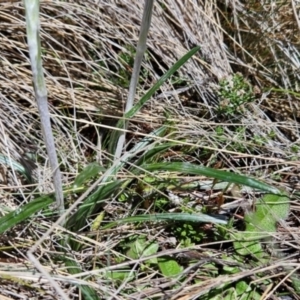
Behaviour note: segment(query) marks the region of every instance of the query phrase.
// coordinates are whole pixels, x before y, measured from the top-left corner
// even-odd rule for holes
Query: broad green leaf
[[[234,248],[237,253],[244,256],[251,255],[258,258],[262,258],[265,254],[261,244],[256,237],[256,235],[252,232],[247,232],[249,231],[245,232],[240,232],[233,234],[232,233],[232,237],[235,241],[234,244]]]
[[[216,295],[218,296],[210,297],[209,296],[209,300],[224,300],[224,297],[221,295]],[[214,291],[215,290],[211,291],[214,292]]]
[[[130,247],[126,254],[127,254],[127,256],[133,259],[138,259],[142,256],[143,252],[146,247],[146,237],[142,236],[141,236],[134,241],[130,243]]]
[[[165,277],[169,277],[178,275],[182,272],[183,268],[175,260],[170,257],[164,256],[166,257],[159,257],[158,260],[158,265],[161,272]]]
[[[243,281],[238,281],[235,288],[236,294],[238,297],[238,299],[245,300],[257,300],[261,299],[261,295],[255,291],[256,287],[256,285],[249,285],[247,282]]]
[[[295,290],[299,295],[300,293],[300,279],[298,275],[296,274],[292,274],[291,276],[292,284]]]
[[[224,294],[224,291],[222,297],[221,295],[217,296],[217,297],[221,296],[221,298],[215,298],[218,299],[227,300],[231,300],[236,298],[236,292],[234,288],[229,288],[229,290],[228,288]]]
[[[223,268],[224,272],[231,274],[235,274],[240,272],[240,268],[238,267],[228,266],[224,266]]]
[[[238,283],[237,281],[236,288],[236,292],[238,296],[240,296],[246,293],[247,292],[251,291],[251,287],[249,287],[249,283],[248,285],[245,281],[239,281]]]
[[[105,172],[105,168],[99,165],[98,163],[94,162],[85,167],[76,178],[74,182],[73,187],[76,188],[80,187],[86,182],[92,178],[96,176],[101,172]]]
[[[42,196],[26,204],[11,212],[0,218],[0,234],[11,228],[17,224],[24,221],[28,221],[28,220],[32,215],[41,210],[46,208],[51,204],[53,203],[53,197],[49,196]]]
[[[213,169],[208,167],[200,166],[194,164],[182,162],[172,162],[170,163],[164,163],[146,164],[142,166],[146,171],[165,171],[178,172],[186,174],[201,175],[218,179],[224,181],[232,183],[245,185],[250,187],[271,193],[280,195],[283,193],[276,188],[266,184],[262,182],[252,178],[225,171]]]
[[[159,248],[159,244],[155,242],[151,242],[149,246],[147,246],[143,253],[143,256],[148,256],[156,254]],[[153,258],[146,260],[145,263],[150,264],[157,264],[157,258]]]
[[[281,196],[269,194],[265,195],[256,205],[256,211],[255,216],[258,215],[257,221],[264,224],[261,225],[267,229],[269,223],[268,219],[272,219],[272,222],[280,220],[284,220],[288,217],[290,209],[290,201],[287,195],[282,194],[284,195]],[[262,220],[263,217],[266,218],[266,221]]]
[[[282,192],[282,196],[271,194],[266,194],[263,198],[259,199],[255,205],[255,212],[246,213],[245,217],[246,227],[245,232],[240,232],[232,234],[232,238],[235,240],[234,245],[236,251],[241,255],[247,255],[251,254],[257,256],[255,257],[260,257],[264,256],[264,252],[262,248],[261,244],[259,240],[269,238],[271,237],[271,234],[276,232],[276,225],[278,221],[286,219],[289,213],[290,206],[289,202],[289,198]]]
[[[251,290],[253,291],[248,295],[250,296],[246,295],[246,297],[244,296],[242,296],[241,300],[250,300],[248,299],[255,300],[260,300],[262,299],[262,295],[255,290]]]
[[[159,247],[158,243],[152,242],[147,242],[146,237],[143,236],[138,238],[134,241],[130,243],[130,247],[126,254],[129,257],[133,259],[138,259],[142,257],[149,256],[154,254],[157,253]],[[150,259],[144,262],[150,264],[154,264],[158,263],[156,258],[154,259]]]

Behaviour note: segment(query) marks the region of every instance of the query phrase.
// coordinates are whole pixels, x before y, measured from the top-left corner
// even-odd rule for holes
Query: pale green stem
[[[41,46],[39,34],[40,25],[39,18],[39,0],[24,0],[26,15],[26,20],[27,38],[32,71],[35,94],[41,121],[42,131],[53,175],[57,208],[60,215],[64,213],[64,201],[63,196],[62,181],[56,151],[51,125],[47,97],[47,91],[44,78],[41,55]]]
[[[139,36],[139,40],[137,45],[136,54],[134,62],[133,71],[131,78],[128,96],[127,100],[126,105],[125,113],[129,111],[132,108],[136,92],[137,85],[140,71],[143,57],[146,50],[146,43],[151,21],[153,6],[153,0],[145,0],[145,4],[144,8],[140,34]],[[119,137],[115,153],[115,160],[121,157],[122,150],[124,146],[126,134],[125,130],[128,128],[128,121],[124,120],[124,130]]]

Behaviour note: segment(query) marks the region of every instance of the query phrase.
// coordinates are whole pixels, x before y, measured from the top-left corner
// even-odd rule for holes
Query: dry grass
[[[293,193],[297,190],[300,145],[298,127],[300,116],[298,112],[300,68],[299,43],[299,9],[295,1],[270,2],[269,6],[259,1],[246,4],[234,1],[184,1],[167,0],[156,2],[148,42],[147,58],[143,64],[145,75],[138,88],[137,99],[178,59],[196,44],[201,46],[201,52],[181,68],[177,76],[183,83],[168,81],[131,123],[129,138],[134,142],[168,120],[174,136],[185,138],[185,144],[196,149],[186,157],[174,151],[168,157],[178,156],[182,159],[252,175],[274,185],[282,187]],[[100,4],[90,1],[41,1],[41,19],[43,54],[49,101],[59,158],[63,166],[64,185],[70,185],[80,170],[90,162],[97,160],[102,163],[112,158],[99,147],[101,138],[122,114],[127,92],[126,82],[131,66],[121,61],[125,54],[132,55],[130,46],[135,46],[138,37],[143,1],[128,1],[124,3],[109,1]],[[157,269],[141,270],[142,259],[130,260],[119,246],[120,242],[138,234],[145,234],[152,240],[159,240],[160,252],[154,256],[175,255],[193,250],[213,250],[219,265],[223,263],[219,255],[225,248],[231,256],[233,248],[209,240],[199,245],[177,250],[178,241],[169,247],[171,238],[164,230],[164,226],[149,224],[139,228],[128,225],[119,226],[117,230],[104,230],[100,233],[68,233],[85,246],[71,256],[82,265],[85,274],[70,275],[57,261],[53,261],[57,241],[67,232],[59,227],[38,250],[39,259],[72,300],[79,297],[75,284],[85,283],[95,288],[103,299],[200,299],[207,291],[227,282],[233,282],[247,278],[256,280],[255,274],[264,272],[273,279],[273,286],[262,286],[265,299],[276,299],[276,284],[280,285],[279,290],[289,290],[294,299],[299,299],[290,286],[289,277],[285,278],[292,268],[298,269],[299,232],[295,229],[299,224],[299,206],[295,195],[289,220],[280,226],[276,239],[294,256],[290,258],[280,257],[266,265],[235,274],[211,278],[205,270],[200,277],[195,270],[187,267],[184,272],[188,275],[183,282],[179,278],[167,279],[159,275]],[[32,84],[25,33],[25,12],[21,1],[0,2],[0,153],[22,163],[28,153],[34,152],[36,167],[33,174],[35,184],[30,186],[10,168],[1,166],[1,212],[6,207],[14,208],[29,201],[35,193],[44,193],[52,190],[45,148],[43,144]],[[0,275],[1,295],[14,299],[51,299],[58,297],[49,283],[33,272],[25,253],[45,232],[52,224],[45,216],[37,216],[36,220],[25,227],[17,227],[7,235],[0,236]],[[217,89],[221,80],[228,79],[236,71],[240,72],[257,91],[251,103],[243,105],[241,116],[236,119],[217,114],[218,104]],[[134,280],[115,285],[103,273],[127,266],[134,272],[139,271]],[[114,219],[126,214],[129,207],[113,198],[104,210]],[[218,132],[219,127],[223,127],[222,140]],[[200,258],[199,268],[207,260]],[[281,267],[291,265],[287,272]],[[167,119],[165,111],[172,115]],[[81,277],[90,274],[84,281]]]

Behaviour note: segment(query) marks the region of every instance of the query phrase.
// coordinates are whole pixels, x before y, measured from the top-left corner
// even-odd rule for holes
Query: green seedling
[[[220,103],[218,109],[218,113],[223,115],[232,117],[237,115],[237,114],[241,113],[243,104],[245,104],[254,101],[254,94],[252,88],[250,84],[246,82],[242,75],[236,72],[231,78],[225,79],[220,82],[220,87],[218,93],[220,99]]]

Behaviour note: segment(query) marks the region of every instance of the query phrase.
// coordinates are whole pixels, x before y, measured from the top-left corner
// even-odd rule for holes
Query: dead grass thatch
[[[174,80],[169,80],[130,124],[131,138],[138,139],[140,133],[147,134],[166,120],[164,111],[171,112],[172,120],[178,136],[186,138],[188,144],[202,147],[211,151],[205,161],[194,157],[199,162],[212,166],[221,160],[224,168],[241,171],[245,174],[258,174],[268,182],[293,190],[299,155],[298,113],[299,93],[299,9],[294,1],[273,2],[268,6],[262,1],[242,3],[235,1],[187,1],[167,0],[156,1],[149,35],[147,57],[143,64],[144,72],[137,93],[137,100],[177,60],[195,45],[201,45],[201,51],[181,69]],[[132,56],[132,50],[137,42],[144,1],[88,1],[41,1],[41,37],[43,48],[43,62],[45,71],[49,102],[59,158],[62,164],[65,184],[71,183],[78,171],[90,161],[100,157],[111,158],[99,148],[99,142],[107,127],[113,126],[122,114],[127,92],[127,81],[132,67],[125,58]],[[36,168],[34,172],[35,184],[29,192],[48,192],[52,189],[45,148],[42,139],[37,108],[34,97],[25,31],[25,15],[22,1],[0,1],[0,154],[22,163],[28,159],[27,155],[34,151]],[[32,244],[32,240],[38,240],[49,226],[47,219],[42,219],[30,238],[26,237],[32,225],[25,229],[16,228],[14,237],[1,237],[1,244],[10,246],[14,251],[4,251],[0,262],[1,294],[16,299],[23,299],[38,292],[42,293],[42,300],[58,297],[48,283],[33,273],[33,267],[29,266],[25,252]],[[179,283],[174,280],[157,279],[155,269],[152,276],[140,277],[130,283],[115,287],[99,276],[95,282],[88,282],[106,299],[192,299],[198,299],[204,292],[225,282],[238,280],[264,270],[258,268],[214,281],[209,278],[201,278],[203,284],[187,280]],[[99,259],[108,271],[118,267],[130,266],[134,270],[141,264],[141,260],[122,263],[108,261],[107,252],[119,257],[115,247],[121,238],[125,239],[132,234],[146,233],[161,240],[163,246],[171,237],[164,236],[163,228],[149,226],[139,230],[126,225],[115,231],[102,232],[107,238],[93,237],[74,234],[74,238],[81,240],[86,246],[83,252],[74,254],[87,271],[95,258]],[[219,105],[218,88],[220,80],[229,79],[235,71],[241,72],[251,86],[258,89],[253,101],[244,105],[242,116],[237,120],[222,117],[215,112]],[[78,299],[78,290],[69,287],[83,282],[79,276],[71,276],[51,258],[56,240],[62,234],[60,230],[39,250],[40,257],[58,281],[63,282],[62,286],[70,299]],[[9,168],[3,170],[1,195],[12,208],[30,200],[31,196],[24,193],[30,189],[22,189],[23,180]],[[298,234],[292,230],[299,220],[296,212],[289,225],[284,224],[282,236],[293,236],[291,250],[298,247]],[[112,201],[108,210],[111,215],[125,213],[126,207]],[[285,263],[283,258],[267,270],[272,277]],[[217,131],[217,127],[223,127],[226,142],[220,140]],[[153,281],[153,285],[139,293],[135,288],[145,286]],[[12,266],[8,256],[18,257]],[[128,291],[126,297],[120,293],[122,287]],[[167,255],[175,255],[176,250],[170,249]],[[292,211],[300,210],[296,201]],[[242,134],[235,129],[244,126]],[[280,180],[275,179],[274,173],[280,175]],[[194,249],[205,248],[208,244]],[[270,93],[271,88],[278,89]]]

